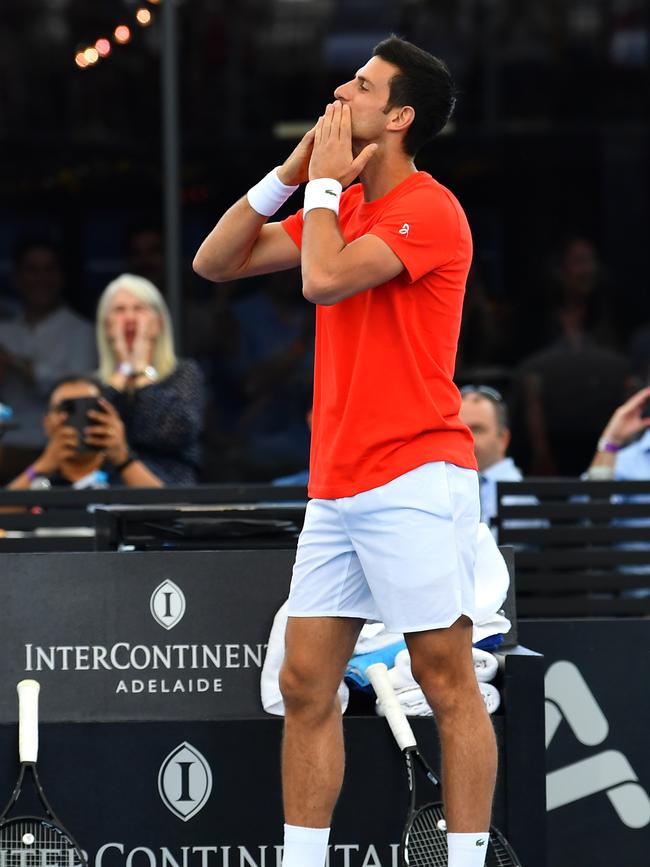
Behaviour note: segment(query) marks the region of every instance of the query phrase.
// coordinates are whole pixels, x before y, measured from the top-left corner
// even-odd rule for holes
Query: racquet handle
[[[395,739],[401,750],[416,746],[416,740],[406,716],[397,698],[387,673],[387,666],[383,663],[376,663],[371,665],[366,669],[366,673],[384,710],[385,715]]]
[[[40,685],[36,680],[27,679],[20,681],[17,685],[17,689],[19,701],[19,755],[21,763],[26,762],[36,763],[38,753],[38,700]]]

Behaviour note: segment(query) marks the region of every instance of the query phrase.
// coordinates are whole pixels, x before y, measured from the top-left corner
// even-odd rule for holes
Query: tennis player
[[[466,280],[473,251],[466,214],[452,193],[413,164],[416,151],[446,125],[455,104],[453,80],[443,62],[394,35],[379,44],[368,62],[334,92],[334,100],[288,158],[226,212],[198,250],[193,267],[200,275],[217,282],[301,266],[304,297],[316,305],[315,385],[308,507],[293,574],[281,685],[286,708],[283,756],[285,843],[283,867],[324,867],[330,823],[344,774],[344,749],[337,689],[364,621],[381,619],[391,631],[405,633],[415,675],[435,713],[442,749],[442,773],[449,834],[449,867],[481,867],[484,863],[496,770],[496,740],[474,676],[471,652],[474,600],[473,569],[479,507],[478,484],[471,432],[459,419],[460,396],[452,381]],[[282,222],[266,222],[305,180],[304,208]]]

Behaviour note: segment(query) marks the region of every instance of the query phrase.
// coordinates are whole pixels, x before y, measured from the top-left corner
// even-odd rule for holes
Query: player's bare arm
[[[244,277],[291,269],[300,265],[300,250],[278,222],[268,223],[268,217],[260,214],[249,203],[248,197],[244,196],[228,209],[201,245],[193,261],[193,269],[203,277],[214,282],[223,282]],[[279,182],[288,186],[295,186],[308,180],[308,170],[315,129],[309,130],[277,172]]]
[[[305,216],[302,243],[302,264],[303,293],[308,300],[323,305],[331,305],[359,292],[381,284],[397,276],[403,269],[402,262],[383,240],[371,235],[365,235],[349,244],[345,243],[340,231],[336,213],[324,207],[316,207]],[[327,107],[326,111],[316,124],[313,148],[309,165],[309,179],[329,178],[339,181],[344,188],[361,173],[377,149],[377,144],[368,144],[355,159],[352,150],[350,107],[337,101]]]

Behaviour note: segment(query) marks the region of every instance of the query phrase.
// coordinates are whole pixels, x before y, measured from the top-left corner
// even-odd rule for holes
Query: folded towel
[[[408,716],[424,716],[429,717],[433,716],[432,710],[426,701],[423,693],[419,687],[404,690],[397,695],[398,700],[404,712]],[[381,716],[386,715],[381,702],[376,701],[376,713]]]
[[[481,623],[489,619],[493,613],[500,609],[506,597],[510,581],[507,566],[501,553],[488,526],[483,523],[478,523],[477,548],[474,571],[475,595],[474,623]]]
[[[403,649],[395,656],[395,672],[391,674],[392,670],[388,670],[395,690],[411,688],[417,685],[412,673],[408,649]],[[472,652],[474,667],[477,679],[482,682],[491,682],[498,672],[498,661],[494,655],[484,650],[472,647]]]
[[[409,677],[413,680],[413,676],[411,666],[410,655],[408,648],[404,648],[395,656],[395,666],[401,669]]]
[[[511,628],[511,623],[501,611],[494,613],[480,622],[474,624],[472,644],[483,646],[486,642],[492,646],[497,646],[502,643],[504,634],[509,632]]]
[[[495,656],[491,652],[473,647],[472,652],[475,672],[479,682],[487,683],[492,681],[496,675],[498,670],[498,662]]]
[[[387,646],[369,653],[355,654],[349,661],[345,673],[345,681],[358,688],[364,688],[369,686],[369,680],[365,673],[367,668],[372,664],[382,662],[389,668],[393,667],[396,655],[406,647],[403,637],[401,639]]]
[[[397,698],[406,716],[417,716],[432,717],[433,713],[421,689],[417,686],[409,689],[403,689],[397,694]],[[486,683],[479,683],[479,689],[489,714],[493,714],[500,705],[500,694],[494,685]],[[376,713],[381,716],[386,716],[381,702],[376,701]]]
[[[284,705],[279,686],[278,676],[284,658],[286,625],[288,617],[287,612],[288,603],[285,602],[278,611],[275,616],[269,638],[266,656],[262,669],[260,687],[262,704],[265,711],[271,714],[284,716]],[[343,712],[347,707],[349,696],[349,688],[341,681],[338,692]]]
[[[403,691],[412,689],[418,686],[410,671],[410,665],[407,671],[403,666],[396,665],[388,670],[387,675],[390,681],[394,691],[398,694]]]
[[[473,645],[476,648],[483,650],[490,651],[495,650],[503,644],[504,640],[504,635],[498,632],[497,634],[491,635]]]
[[[399,641],[403,641],[403,635],[400,633],[389,632],[382,622],[374,622],[364,624],[355,647],[355,654],[363,654],[373,652],[395,643]]]
[[[500,694],[496,687],[492,684],[479,682],[479,688],[489,714],[493,714],[498,708],[501,702]]]

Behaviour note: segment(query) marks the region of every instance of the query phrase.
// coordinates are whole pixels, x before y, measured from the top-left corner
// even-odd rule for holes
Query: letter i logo
[[[185,614],[185,597],[181,589],[170,579],[165,579],[152,593],[150,604],[151,613],[155,620],[164,628],[169,630],[178,624]]]
[[[159,771],[158,782],[159,794],[166,807],[176,816],[183,821],[187,821],[201,810],[209,798],[212,788],[212,775],[210,767],[206,759],[197,749],[187,742],[183,742],[173,750],[164,760]]]

